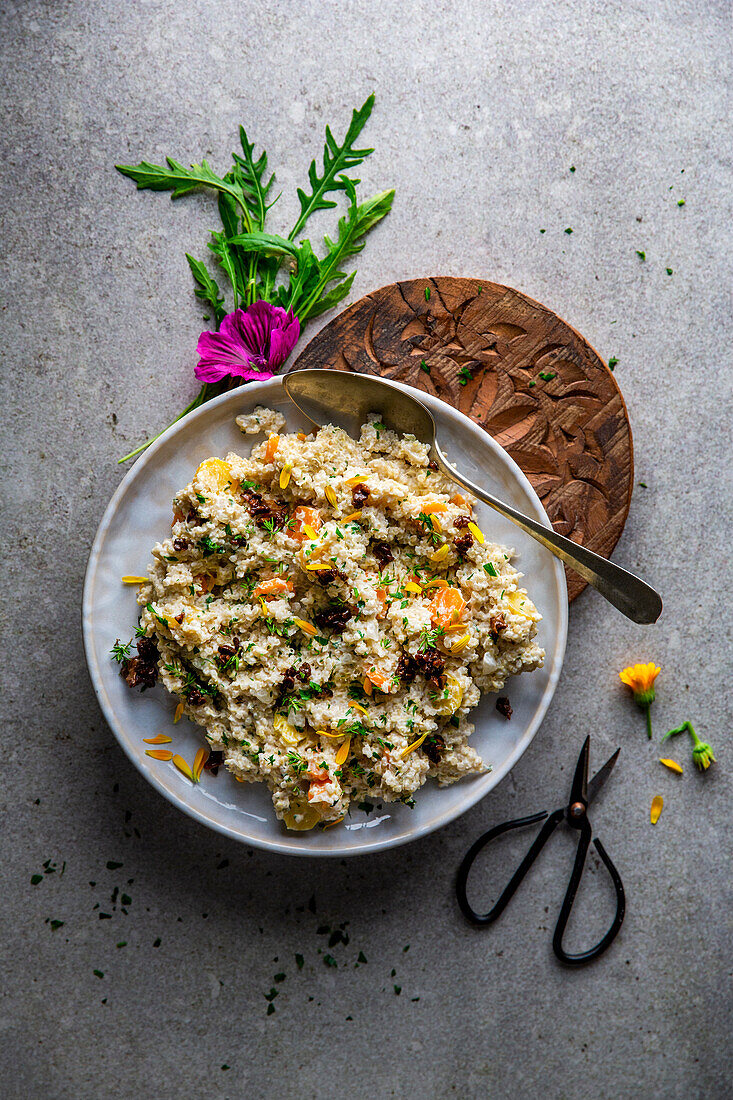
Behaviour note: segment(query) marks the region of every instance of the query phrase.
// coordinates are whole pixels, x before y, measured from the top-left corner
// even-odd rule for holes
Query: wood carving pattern
[[[575,330],[546,308],[511,288],[479,280],[438,277],[390,284],[356,302],[320,331],[301,353],[293,368],[326,367],[370,373],[404,382],[435,395],[465,413],[488,432],[511,454],[535,488],[556,530],[607,557],[619,539],[628,511],[633,481],[633,459],[631,434],[624,401],[610,371],[594,350]],[[586,585],[577,575],[568,570],[569,598],[573,599]]]

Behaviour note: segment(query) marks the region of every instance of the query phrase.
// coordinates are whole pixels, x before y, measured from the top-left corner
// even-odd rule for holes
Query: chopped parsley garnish
[[[494,566],[490,561],[483,566],[484,571],[490,576],[495,578],[499,576]]]

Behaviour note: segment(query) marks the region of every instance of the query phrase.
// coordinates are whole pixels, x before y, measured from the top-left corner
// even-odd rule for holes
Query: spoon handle
[[[489,494],[450,466],[436,445],[434,449],[436,458],[445,474],[522,529],[577,573],[628,618],[637,623],[646,624],[656,622],[662,610],[662,600],[658,593],[641,579],[619,566],[556,532],[542,523],[523,514]]]

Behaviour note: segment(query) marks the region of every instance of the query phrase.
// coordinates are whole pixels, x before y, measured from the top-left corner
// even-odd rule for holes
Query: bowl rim
[[[369,839],[357,847],[312,848],[297,844],[288,838],[260,838],[215,820],[158,781],[153,770],[147,767],[144,758],[134,754],[123,733],[123,726],[107,693],[93,642],[93,591],[103,544],[121,501],[131,484],[184,423],[188,426],[217,406],[238,400],[258,405],[257,394],[275,385],[284,391],[283,374],[232,389],[203,404],[169,426],[141,455],[126,473],[108,502],[93,539],[85,572],[82,597],[82,634],[87,667],[94,691],[105,720],[125,754],[145,780],[170,802],[193,819],[224,836],[266,851],[314,858],[365,855],[401,846],[425,836],[460,817],[494,789],[515,765],[533,741],[553,698],[563,666],[566,647],[569,609],[564,566],[554,556],[549,563],[555,572],[558,626],[547,683],[530,722],[507,759],[499,766],[476,778],[459,806],[452,806],[401,836]],[[432,404],[438,401],[440,411],[456,422],[462,431],[469,431],[482,441],[511,472],[535,506],[536,517],[550,527],[550,521],[538,496],[520,467],[492,436],[463,413],[438,398],[390,378],[389,382],[417,397],[433,412]]]

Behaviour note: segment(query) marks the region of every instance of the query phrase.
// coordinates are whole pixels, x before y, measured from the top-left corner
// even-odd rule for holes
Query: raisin
[[[299,680],[304,683],[310,680],[311,673],[311,669],[310,665],[305,661],[300,667],[297,674]]]
[[[189,546],[189,541],[184,538],[176,537],[173,542],[173,547],[175,551],[182,551],[186,550]]]
[[[414,660],[420,672],[422,672],[429,681],[437,686],[441,686],[442,677],[445,669],[445,658],[432,647],[422,651],[415,656]]]
[[[445,742],[443,738],[440,734],[435,734],[428,737],[423,744],[422,748],[425,754],[434,765],[439,765],[445,750]]]
[[[383,568],[394,560],[393,554],[391,548],[386,542],[380,541],[373,542],[373,551],[379,565]]]
[[[463,528],[467,528],[472,521],[470,516],[460,515],[454,519],[454,526],[459,529]]]
[[[437,462],[433,459],[428,460],[428,469],[436,472],[439,468]]]
[[[180,624],[182,624],[185,618],[185,613],[181,612],[179,615],[175,616],[175,621]]]
[[[413,682],[417,674],[418,668],[416,660],[411,654],[403,652],[399,658],[396,670],[396,675],[402,683],[409,684]]]
[[[368,500],[370,493],[368,487],[362,483],[358,483],[352,490],[352,499],[354,507],[358,509]]]
[[[322,629],[329,628],[335,633],[342,633],[345,629],[348,622],[353,616],[352,611],[345,605],[332,605],[314,614],[314,622]]]
[[[506,697],[499,697],[496,702],[496,710],[508,720],[512,718],[513,711],[508,698]]]
[[[500,634],[507,629],[508,625],[502,612],[500,612],[496,615],[491,615],[489,625],[491,635],[494,640],[498,640]]]
[[[187,699],[188,704],[196,706],[204,703],[204,696],[197,688],[193,688],[188,692]]]
[[[457,537],[453,540],[453,544],[459,554],[466,554],[473,544],[473,536],[469,533]]]
[[[192,509],[187,515],[186,520],[190,525],[195,527],[202,525],[203,521],[202,517],[196,511]]]
[[[224,763],[224,754],[220,751],[211,751],[207,760],[204,765],[204,770],[209,771],[212,775],[217,776],[219,767]]]

